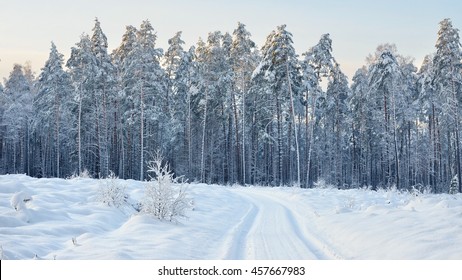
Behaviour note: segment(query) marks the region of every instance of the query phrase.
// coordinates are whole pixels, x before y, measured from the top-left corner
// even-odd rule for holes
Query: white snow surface
[[[230,187],[200,184],[187,184],[188,197],[194,204],[185,217],[175,223],[161,220],[147,214],[138,213],[130,204],[120,208],[110,207],[96,200],[101,182],[94,179],[37,179],[22,175],[2,175],[0,179],[0,243],[3,259],[137,259],[360,259],[462,259],[462,195],[409,193],[392,190],[373,191],[365,189],[340,190],[329,188],[304,189],[284,187]],[[120,181],[125,184],[131,205],[143,200],[145,183],[131,180]]]

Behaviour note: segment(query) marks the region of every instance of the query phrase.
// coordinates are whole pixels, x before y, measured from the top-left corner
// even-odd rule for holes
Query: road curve
[[[232,190],[249,202],[249,209],[239,222],[232,230],[229,235],[230,236],[224,245],[224,259],[341,259],[341,257],[317,235],[309,228],[313,226],[303,213],[304,208],[303,205],[298,204],[293,201],[288,201],[279,196],[277,192],[272,192],[265,188],[237,188]]]

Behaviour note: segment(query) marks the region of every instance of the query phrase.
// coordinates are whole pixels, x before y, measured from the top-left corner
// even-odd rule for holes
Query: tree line
[[[37,78],[28,66],[15,65],[9,76],[0,87],[0,173],[23,173],[38,177],[66,177],[86,171],[94,177],[107,177],[111,171],[121,178],[145,180],[147,163],[159,151],[165,156],[176,175],[182,175],[191,181],[225,184],[295,185],[308,187],[321,182],[343,188],[364,186],[410,188],[430,187],[433,192],[447,192],[452,181],[461,181],[460,145],[460,103],[462,99],[462,55],[458,29],[453,27],[450,19],[441,20],[433,54],[428,55],[419,69],[413,65],[413,59],[400,55],[393,44],[380,45],[366,60],[366,64],[354,74],[351,85],[332,54],[332,41],[329,34],[322,35],[318,43],[298,57],[294,48],[291,34],[283,24],[271,32],[261,48],[257,48],[244,24],[240,23],[232,33],[210,32],[206,40],[201,39],[187,50],[179,32],[169,40],[166,52],[156,46],[156,33],[149,21],[143,21],[140,27],[127,26],[120,45],[110,53],[100,22],[96,18],[92,36],[84,34],[71,50],[70,58],[66,62],[52,42],[49,57]]]

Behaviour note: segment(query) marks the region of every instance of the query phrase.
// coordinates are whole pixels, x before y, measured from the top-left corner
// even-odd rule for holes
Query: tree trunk
[[[283,157],[282,136],[283,138],[282,131],[282,124],[281,107],[279,99],[279,97],[276,97],[276,101],[277,119],[277,126],[278,136],[277,140],[278,144],[278,172],[277,176],[278,180],[278,185],[282,185],[283,183]]]
[[[56,117],[55,122],[56,122],[55,126],[56,148],[56,177],[59,178],[60,176],[60,137],[59,133],[60,127],[60,118],[59,113],[60,115],[59,104],[59,98],[57,95],[55,98],[55,111]]]
[[[144,87],[142,84],[140,95],[140,181],[144,181],[144,94],[143,87]]]
[[[461,170],[460,153],[460,149],[459,128],[459,122],[460,118],[459,117],[458,100],[456,94],[456,90],[454,78],[452,78],[451,85],[452,85],[452,89],[455,115],[456,115],[455,120],[455,126],[456,146],[456,159],[457,171],[459,186],[459,192],[462,192],[462,177]],[[451,72],[454,73],[454,70]]]
[[[290,109],[294,126],[295,140],[296,147],[297,173],[297,187],[301,187],[300,172],[300,160],[299,145],[298,140],[297,125],[295,116],[294,107],[293,96],[291,83],[289,73],[288,65],[286,62],[286,71],[288,83],[288,87],[290,98]],[[289,152],[290,150],[290,142],[289,144]]]
[[[82,148],[81,141],[82,141],[81,136],[81,132],[82,112],[82,93],[80,89],[79,91],[79,96],[78,115],[78,175],[80,176],[82,173],[82,159],[81,146]]]
[[[234,91],[232,91],[231,96],[232,94],[233,109],[235,129],[236,145],[235,162],[236,162],[235,166],[237,167],[237,180],[243,185],[243,181],[241,177],[241,157],[240,150],[241,144],[240,146],[239,128],[239,124],[238,113],[235,95]]]
[[[316,105],[316,101],[317,101],[316,97],[313,97],[313,114],[312,112],[313,117],[311,121],[312,124],[310,128],[310,132],[309,145],[308,143],[306,144],[310,147],[308,149],[307,164],[306,183],[308,187],[311,183],[310,182],[311,178],[311,161],[312,151],[314,143],[314,134],[313,136],[315,121]],[[307,105],[307,110],[306,108],[307,118],[308,118],[308,103]],[[308,125],[308,120],[307,121],[307,127]]]
[[[243,93],[242,100],[242,184],[245,185],[246,183],[246,159],[245,140],[245,93],[245,89],[244,80],[242,80],[242,95]]]
[[[396,114],[396,106],[395,93],[393,90],[392,94],[392,98],[393,98],[392,102],[393,110],[393,139],[394,143],[395,163],[395,167],[396,187],[400,189],[400,172],[398,147],[397,138],[397,133]]]
[[[206,90],[205,93],[205,101],[204,114],[202,131],[202,135],[201,154],[201,171],[200,169],[201,181],[203,183],[205,183],[205,139],[206,133],[207,113],[208,94],[208,90]]]

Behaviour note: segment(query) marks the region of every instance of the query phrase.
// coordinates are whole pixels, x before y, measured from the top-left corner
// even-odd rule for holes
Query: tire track
[[[250,229],[254,223],[255,219],[259,212],[255,204],[250,203],[250,207],[246,213],[241,219],[230,231],[222,249],[224,251],[222,259],[230,260],[234,260],[245,259],[246,245],[246,240]]]
[[[237,227],[239,233],[233,239],[233,245],[228,244],[229,251],[227,256],[232,256],[241,259],[341,259],[340,255],[333,250],[326,242],[309,229],[312,225],[300,214],[296,212],[300,205],[290,203],[278,197],[278,193],[270,192],[264,189],[252,188],[241,188],[234,191],[250,202],[252,208],[243,219],[246,222],[241,222]]]

